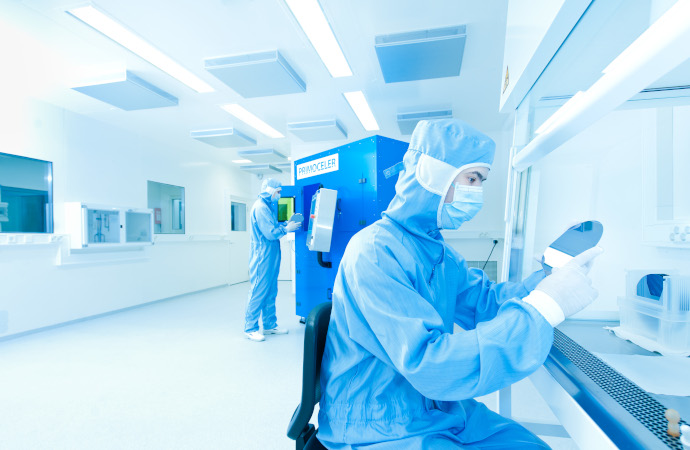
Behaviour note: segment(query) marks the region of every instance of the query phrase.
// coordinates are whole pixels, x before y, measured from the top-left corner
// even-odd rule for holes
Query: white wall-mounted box
[[[90,204],[78,202],[67,202],[65,206],[65,214],[66,228],[70,237],[70,245],[72,249],[97,248],[115,248],[140,245],[149,245],[153,243],[153,210]]]
[[[333,227],[337,198],[337,191],[332,189],[320,188],[314,195],[312,199],[307,240],[307,245],[310,251],[330,252],[330,250]]]

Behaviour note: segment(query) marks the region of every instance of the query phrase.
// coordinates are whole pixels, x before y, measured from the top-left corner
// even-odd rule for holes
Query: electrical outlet
[[[0,311],[0,334],[7,332],[8,328],[8,311]]]

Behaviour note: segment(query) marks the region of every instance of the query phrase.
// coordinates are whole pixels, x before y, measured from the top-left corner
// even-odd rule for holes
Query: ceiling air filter
[[[165,107],[178,105],[178,99],[170,94],[147,82],[129,71],[124,72],[92,84],[73,87],[72,89],[126,111]]]
[[[399,113],[397,115],[397,121],[401,134],[406,135],[410,135],[420,120],[446,119],[454,117],[451,109],[444,109],[443,110],[425,111],[421,112]]]
[[[465,25],[458,26],[401,33],[377,36],[375,40],[375,48],[385,82],[389,83],[457,76],[460,72],[466,37]]]
[[[282,56],[278,51],[263,52],[206,59],[205,64],[206,70],[244,97],[248,98],[306,92],[306,84]]]
[[[286,162],[277,163],[271,164],[275,167],[279,169],[284,172],[290,172],[292,168],[292,164],[291,160]]]
[[[238,150],[237,153],[240,158],[249,160],[255,163],[273,163],[286,160],[286,156],[279,152],[273,149],[251,149],[249,150]]]
[[[244,171],[256,174],[278,174],[283,172],[273,165],[265,163],[266,164],[251,164],[241,165],[240,169],[244,170]]]
[[[253,146],[256,145],[256,140],[233,128],[225,128],[223,129],[208,130],[190,131],[190,137],[192,138],[218,148],[241,147]]]
[[[325,141],[345,139],[347,136],[347,132],[341,123],[336,119],[322,120],[287,123],[287,130],[302,140],[307,142],[320,141]]]

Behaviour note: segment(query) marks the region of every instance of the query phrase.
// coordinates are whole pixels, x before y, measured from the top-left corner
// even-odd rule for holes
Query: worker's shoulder
[[[365,228],[354,235],[348,244],[344,257],[348,259],[353,258],[367,257],[374,261],[378,260],[384,255],[392,256],[395,260],[404,256],[407,252],[402,244],[404,237],[404,232],[389,221],[382,219]]]
[[[251,208],[251,213],[254,213],[258,211],[263,209],[271,211],[269,206],[263,199],[259,197],[253,204]]]

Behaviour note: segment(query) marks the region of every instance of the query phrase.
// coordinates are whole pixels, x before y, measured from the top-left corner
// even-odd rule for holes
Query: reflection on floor
[[[277,305],[279,324],[291,330],[287,336],[269,336],[262,344],[248,341],[242,332],[247,283],[205,291],[103,317],[0,342],[0,446],[3,450],[36,449],[166,449],[294,449],[294,442],[285,437],[287,426],[300,397],[303,328],[295,314],[290,282],[281,282]],[[556,422],[529,382],[524,381],[514,389],[513,405],[518,417]],[[575,448],[570,439],[545,438],[548,443],[559,449]],[[495,401],[493,395],[483,398],[492,407]]]

